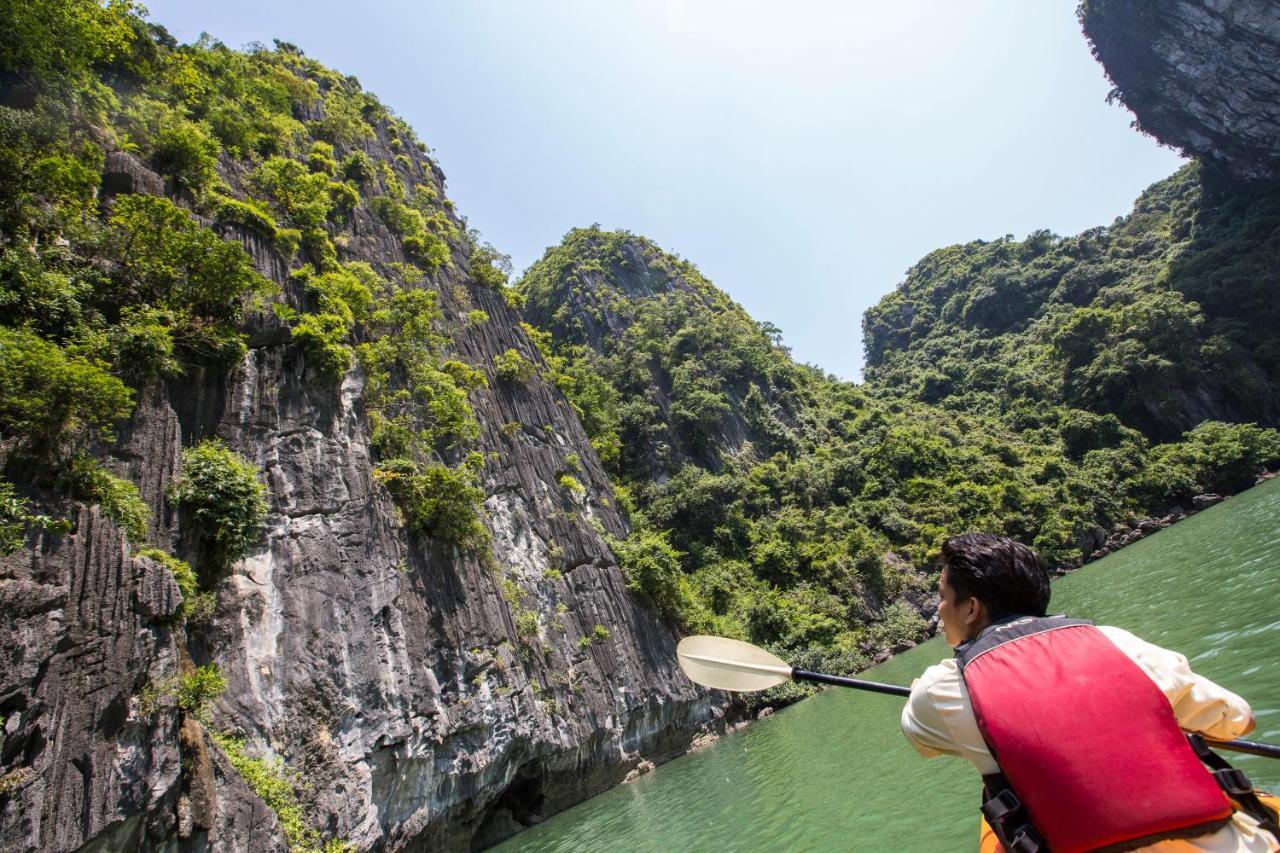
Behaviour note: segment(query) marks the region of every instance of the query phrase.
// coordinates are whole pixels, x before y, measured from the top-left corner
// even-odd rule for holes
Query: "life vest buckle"
[[[1237,768],[1227,767],[1212,771],[1213,775],[1224,792],[1229,796],[1238,797],[1253,793],[1253,785],[1245,774]]]
[[[1022,803],[1010,788],[1005,788],[996,795],[982,804],[981,811],[989,823],[993,824],[1004,821],[1008,815],[1022,808]]]
[[[1016,834],[1011,841],[1009,847],[1009,853],[1039,853],[1045,849],[1043,839],[1034,828],[1028,825]]]

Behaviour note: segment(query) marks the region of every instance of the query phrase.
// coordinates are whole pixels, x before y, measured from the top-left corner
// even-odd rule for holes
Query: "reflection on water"
[[[976,849],[978,782],[968,764],[951,758],[921,759],[906,743],[897,728],[902,699],[834,688],[766,719],[700,753],[680,758],[633,782],[606,793],[508,841],[500,851],[838,851],[950,851]],[[1185,652],[1195,669],[1247,698],[1254,706],[1259,728],[1250,738],[1280,744],[1280,482],[1273,480],[1088,566],[1055,583],[1051,610],[1124,627],[1152,642]],[[875,680],[907,684],[920,670],[950,653],[938,638],[869,672]],[[1231,756],[1262,787],[1280,791],[1280,760]]]

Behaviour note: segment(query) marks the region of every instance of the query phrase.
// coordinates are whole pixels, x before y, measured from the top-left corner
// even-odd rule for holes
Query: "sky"
[[[736,0],[226,0],[209,4],[178,0],[147,0],[152,19],[186,42],[205,32],[233,47],[280,38],[360,82],[414,127],[445,171],[456,208],[522,271],[575,225],[629,229],[688,259],[755,317],[778,325],[795,357],[846,379],[859,379],[863,365],[861,314],[897,285],[911,265],[937,247],[1048,228],[1064,236],[1113,221],[1151,183],[1177,170],[1179,156],[1131,128],[1132,114],[1105,101],[1110,87],[1079,30],[1072,0],[797,0],[789,3]]]

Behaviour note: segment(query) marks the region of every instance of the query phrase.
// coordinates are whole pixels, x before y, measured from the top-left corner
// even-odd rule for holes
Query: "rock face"
[[[153,511],[151,543],[182,553],[176,514],[165,496],[186,445],[214,435],[263,468],[271,511],[257,546],[219,585],[214,619],[182,634],[171,622],[181,597],[167,570],[150,560],[131,557],[122,533],[94,508],[70,506],[76,529],[66,536],[39,535],[29,549],[0,560],[1,637],[8,652],[0,674],[5,764],[24,768],[0,780],[0,848],[13,851],[154,850],[286,850],[280,825],[195,720],[164,701],[149,708],[142,695],[192,664],[217,663],[229,684],[211,712],[211,726],[244,737],[255,754],[278,757],[305,782],[298,788],[309,823],[364,850],[440,850],[482,847],[619,782],[635,769],[683,752],[696,734],[723,718],[724,699],[693,687],[676,669],[674,632],[629,592],[604,536],[628,531],[583,427],[558,390],[538,377],[515,383],[498,380],[492,358],[510,348],[541,362],[502,294],[470,281],[465,247],[458,244],[450,264],[423,285],[435,289],[453,337],[452,356],[488,372],[489,386],[470,395],[479,422],[490,551],[472,554],[408,532],[388,494],[372,480],[369,423],[360,401],[364,378],[355,367],[337,385],[317,374],[270,313],[253,315],[248,355],[226,374],[196,373],[145,389],[109,464],[138,485]],[[379,268],[405,260],[398,238],[362,206],[342,231],[343,260],[365,260]],[[396,158],[382,127],[377,138],[360,144],[370,156],[443,193],[443,177],[425,156]],[[269,243],[248,232],[231,230],[296,309],[304,298]],[[106,194],[162,191],[145,169],[123,154],[111,155]],[[584,488],[579,494],[557,482],[570,464]],[[242,176],[225,161],[222,175],[234,189]],[[464,322],[479,309],[489,322]]]
[[[78,510],[76,532],[59,542],[39,541],[35,550],[8,562],[0,588],[4,617],[0,635],[7,651],[0,705],[4,720],[6,757],[22,754],[24,767],[7,775],[7,803],[0,826],[0,846],[14,850],[70,850],[97,836],[123,839],[170,832],[179,771],[175,716],[172,712],[149,719],[138,713],[136,696],[145,684],[177,669],[175,641],[164,622],[181,599],[171,577],[160,576],[150,561],[131,559],[119,531],[94,508]]]
[[[165,189],[163,179],[142,164],[134,156],[122,151],[115,151],[105,157],[102,190],[103,196],[111,196],[122,193],[133,193],[149,195],[161,195]]]
[[[1280,15],[1268,0],[1083,0],[1078,11],[1084,30],[1115,87],[1113,94],[1135,113],[1140,127],[1164,143],[1182,149],[1187,155],[1224,164],[1238,178],[1280,178]]]

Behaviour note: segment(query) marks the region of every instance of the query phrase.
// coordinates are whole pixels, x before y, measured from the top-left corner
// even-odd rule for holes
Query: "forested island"
[[[849,674],[930,634],[940,541],[961,529],[1016,536],[1064,571],[1221,496],[1245,489],[1280,462],[1280,130],[1263,101],[1247,134],[1165,106],[1187,92],[1231,91],[1233,115],[1252,104],[1213,75],[1257,75],[1222,63],[1173,69],[1126,2],[1082,5],[1085,32],[1141,126],[1194,157],[1113,223],[1068,237],[1045,232],[941,248],[925,257],[864,318],[866,381],[849,383],[792,359],[776,326],[753,318],[689,262],[630,232],[577,227],[514,281],[508,260],[471,228],[446,196],[444,174],[414,130],[358,83],[285,42],[234,49],[208,38],[181,45],[131,2],[0,3],[0,582],[6,662],[0,673],[0,845],[13,850],[144,849],[321,851],[482,847],[602,790],[752,711],[687,683],[675,667],[674,641],[684,633],[714,633],[761,643],[806,668]],[[1249,39],[1259,63],[1280,49],[1239,4],[1236,30],[1189,17],[1190,55],[1212,55],[1217,38]]]

